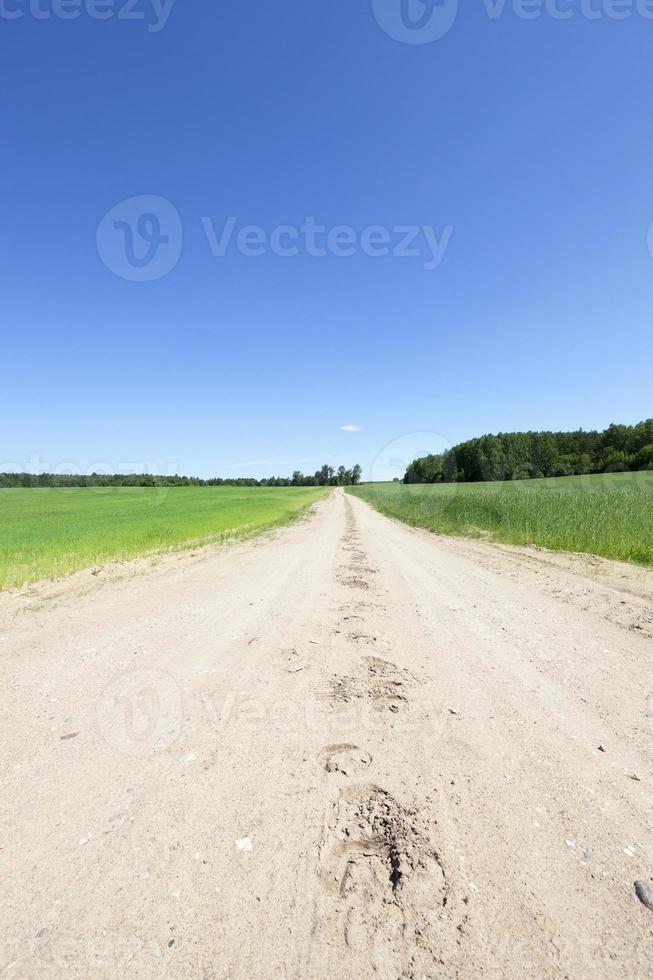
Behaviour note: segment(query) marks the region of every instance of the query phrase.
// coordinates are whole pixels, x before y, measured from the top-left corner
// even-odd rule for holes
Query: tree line
[[[603,431],[584,431],[564,432],[538,431],[501,433],[474,438],[456,445],[445,453],[429,455],[410,462],[404,477],[404,483],[470,482],[516,480],[634,470],[653,469],[653,418],[634,425],[611,425]]]
[[[116,487],[232,486],[241,487],[322,486],[343,486],[358,484],[363,470],[358,464],[350,469],[340,466],[336,469],[326,463],[312,475],[306,475],[297,469],[290,477],[271,477],[259,480],[252,478],[223,478],[217,477],[205,479],[178,475],[156,475],[147,473],[111,474],[92,473],[88,475],[81,474],[29,473],[0,473],[0,488],[49,488]]]

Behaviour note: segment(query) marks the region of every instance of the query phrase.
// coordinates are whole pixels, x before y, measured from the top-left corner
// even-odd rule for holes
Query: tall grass
[[[106,560],[129,558],[141,554],[206,543],[230,536],[243,536],[293,519],[325,491],[321,488],[160,487],[151,488],[0,489],[0,588],[26,583],[71,572]]]
[[[653,472],[641,472],[497,483],[439,484],[432,485],[366,484],[349,489],[383,513],[409,524],[448,534],[484,537],[511,544],[532,544],[552,549],[586,553],[653,566]]]

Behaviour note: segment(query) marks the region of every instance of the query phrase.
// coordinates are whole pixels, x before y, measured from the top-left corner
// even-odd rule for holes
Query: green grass
[[[438,484],[434,485],[368,484],[348,489],[383,513],[409,524],[448,534],[484,537],[510,544],[532,544],[555,550],[581,552],[653,566],[653,471],[497,483]]]
[[[294,519],[325,491],[321,488],[162,487],[156,488],[4,489],[0,489],[0,589],[57,576],[112,559],[124,559],[144,554],[203,544],[229,537],[245,536]]]

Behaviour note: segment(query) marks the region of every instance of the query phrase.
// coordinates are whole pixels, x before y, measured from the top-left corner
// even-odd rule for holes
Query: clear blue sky
[[[583,17],[579,0],[557,0],[574,17],[523,20],[509,4],[493,19],[482,2],[464,2],[449,33],[432,43],[402,43],[379,26],[396,23],[400,1],[359,0],[176,0],[163,29],[150,0],[137,0],[143,21],[115,17],[126,0],[108,0],[109,19],[36,17],[27,0],[3,0],[3,9],[22,17],[0,17],[3,218],[2,263],[3,372],[0,393],[0,469],[147,469],[210,475],[265,475],[360,461],[368,477],[393,475],[412,453],[485,432],[515,429],[597,427],[651,416],[653,265],[646,238],[653,215],[653,132],[651,125],[653,20]],[[439,267],[426,270],[424,257],[353,255],[246,256],[232,246],[223,257],[213,257],[202,219],[210,218],[218,235],[229,215],[270,232],[279,225],[301,226],[307,216],[326,226],[383,227],[414,225],[454,229]],[[182,221],[166,248],[181,249],[174,269],[154,281],[126,280],[106,266],[107,236],[127,242],[109,210],[136,195],[164,197]],[[420,0],[410,0],[415,17],[425,10]]]

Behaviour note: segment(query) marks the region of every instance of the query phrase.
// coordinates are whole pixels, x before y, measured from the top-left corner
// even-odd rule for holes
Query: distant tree
[[[443,459],[442,467],[443,481],[446,482],[456,482],[458,471],[457,460],[455,451],[453,449],[446,453]]]
[[[205,487],[228,486],[241,487],[328,486],[345,485],[353,481],[353,472],[341,466],[336,470],[326,463],[314,476],[304,475],[298,470],[293,472],[292,477],[272,476],[258,480],[251,477],[224,478],[216,477],[204,479],[182,475],[157,475],[148,473],[108,474],[67,474],[12,472],[0,473],[0,488],[76,488],[99,487]]]
[[[323,485],[321,486],[329,485],[331,480],[334,475],[334,471],[333,467],[325,463],[320,470],[316,471],[315,475],[318,485]]]
[[[578,430],[569,432],[515,432],[481,436],[456,445],[444,454],[427,456],[414,460],[408,465],[404,478],[405,483],[472,481],[492,481],[602,472],[616,470],[637,469],[652,466],[649,447],[653,445],[653,418],[629,426],[612,424],[603,432]]]
[[[653,443],[642,447],[636,455],[634,460],[636,468],[640,470],[653,470]]]
[[[629,469],[627,454],[622,450],[609,446],[602,450],[598,458],[598,464],[600,471],[607,472],[614,472],[625,471]]]

